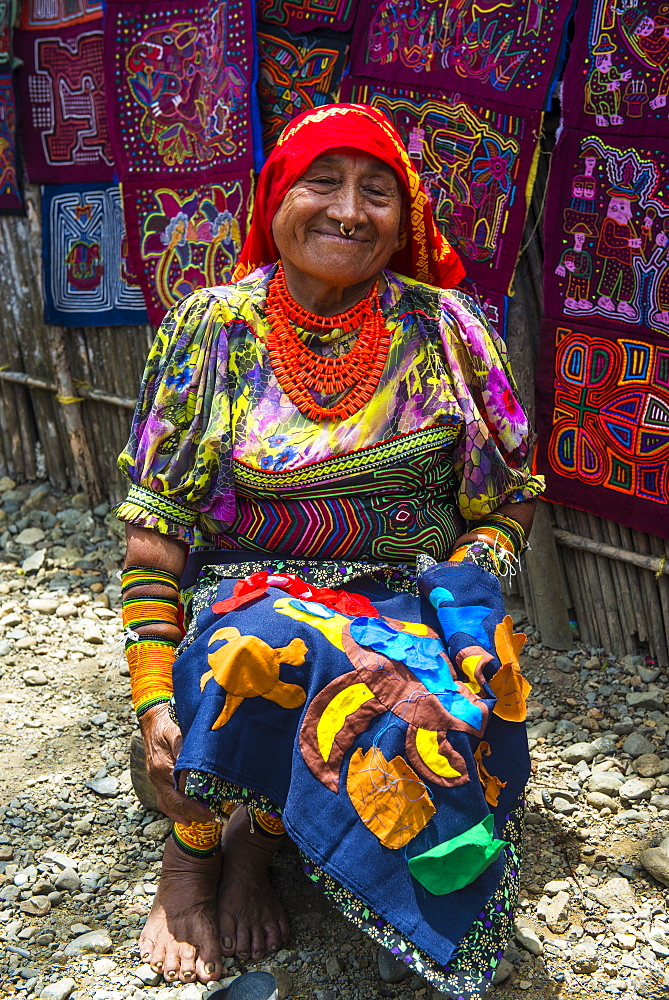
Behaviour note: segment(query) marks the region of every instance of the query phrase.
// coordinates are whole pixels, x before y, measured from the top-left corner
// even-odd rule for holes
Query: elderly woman
[[[141,956],[168,979],[215,981],[227,956],[258,959],[287,940],[288,926],[268,880],[269,862],[286,830],[303,854],[308,875],[353,923],[442,990],[466,997],[482,996],[503,950],[517,888],[520,800],[528,769],[519,645],[504,614],[496,573],[505,572],[522,550],[540,483],[527,471],[528,428],[500,345],[475,303],[453,288],[464,274],[458,259],[436,228],[424,189],[395,130],[382,114],[367,106],[336,104],[306,113],[287,125],[259,180],[254,216],[234,284],[196,291],[166,317],[149,358],[131,436],[119,464],[133,484],[117,515],[127,522],[128,552],[123,579],[124,613],[133,696],[160,805],[177,823],[165,849],[161,882],[140,942]]]

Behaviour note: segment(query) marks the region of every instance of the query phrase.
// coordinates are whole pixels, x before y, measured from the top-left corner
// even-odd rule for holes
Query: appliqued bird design
[[[209,670],[202,675],[199,688],[203,692],[206,685],[212,678],[226,691],[225,706],[212,726],[212,730],[219,729],[227,723],[245,698],[263,697],[286,709],[298,708],[306,701],[306,693],[301,686],[280,680],[280,667],[282,663],[295,666],[304,665],[307,645],[299,638],[294,639],[285,647],[273,648],[260,638],[250,635],[241,635],[238,629],[233,627],[224,627],[216,631],[209,640],[210,647],[216,642],[226,642],[208,655]]]

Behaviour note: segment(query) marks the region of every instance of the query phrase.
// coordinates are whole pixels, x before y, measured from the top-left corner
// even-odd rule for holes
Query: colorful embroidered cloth
[[[251,103],[254,45],[252,7],[243,0],[219,0],[211,4],[202,0],[191,5],[184,0],[161,0],[150,4],[129,0],[112,0],[106,5],[105,24],[107,111],[115,156],[121,180],[177,179],[206,181],[231,168],[240,175],[253,166]]]
[[[478,283],[465,277],[461,287],[464,291],[471,296],[485,315],[488,322],[500,339],[506,340],[506,329],[508,309],[510,301],[509,297],[498,292],[491,291]]]
[[[5,0],[0,5],[0,72],[4,73],[11,71],[12,55],[12,39],[13,27],[16,10],[16,5],[15,0]]]
[[[298,36],[273,25],[258,23],[257,38],[259,62],[258,89],[264,148],[266,156],[270,153],[285,125],[303,111],[337,101],[339,97],[340,83],[349,48],[350,36],[320,30],[317,35]]]
[[[374,83],[347,77],[342,84],[342,99],[371,104],[388,115],[400,134],[428,193],[436,223],[462,258],[468,277],[495,291],[506,294],[512,279],[526,216],[526,197],[533,186],[541,120],[540,113],[512,114],[487,102],[485,107],[468,104],[455,93],[432,98],[417,90]]]
[[[149,358],[129,442],[118,463],[133,485],[127,500],[116,511],[121,518],[191,541],[196,524],[221,546],[326,558],[368,558],[400,563],[412,560],[420,550],[444,559],[458,531],[459,517],[475,520],[506,502],[530,498],[543,487],[526,469],[529,444],[528,424],[507,369],[503,344],[487,329],[475,304],[459,291],[440,291],[384,271],[388,285],[380,301],[392,339],[385,369],[371,402],[346,420],[315,423],[300,413],[281,391],[267,356],[264,312],[268,283],[275,268],[264,268],[233,286],[202,290],[186,299],[165,319]],[[346,345],[324,342],[312,341],[316,349],[332,354]]]
[[[251,206],[251,174],[221,175],[198,185],[189,183],[156,185],[152,183],[128,182],[122,185],[124,210],[130,259],[143,291],[150,321],[157,326],[169,308],[196,289],[229,282],[246,232]]]
[[[604,0],[577,6],[574,37],[563,87],[563,107],[565,119],[570,126],[605,135],[666,136],[669,92],[669,9],[663,0],[615,4]]]
[[[0,212],[4,214],[11,214],[23,211],[23,204],[18,184],[16,154],[16,109],[12,75],[0,75]]]
[[[22,123],[26,169],[31,183],[81,183],[110,181],[114,174],[104,97],[102,20],[73,27],[54,26],[51,30],[14,32],[16,54],[24,64],[17,75],[23,110]]]
[[[478,567],[440,564],[419,576],[420,597],[390,591],[367,577],[346,586],[374,605],[375,617],[338,613],[322,602],[304,601],[272,586],[263,597],[220,616],[207,605],[194,620],[174,666],[175,706],[184,741],[175,769],[191,771],[187,788],[219,812],[224,796],[240,800],[255,792],[277,808],[291,837],[310,860],[307,871],[332,884],[328,894],[357,922],[355,910],[375,915],[364,928],[434,984],[464,998],[483,997],[509,935],[518,882],[519,838],[509,823],[530,771],[524,715],[529,686],[520,675],[518,653],[525,637],[513,634],[511,618],[505,618],[498,581]],[[214,590],[216,599],[229,598],[235,581],[225,578]]]
[[[666,137],[655,139],[612,138],[565,129],[555,150],[547,197],[545,229],[551,238],[545,240],[545,311],[548,316],[619,330],[632,335],[651,330],[669,336],[669,146]]]
[[[44,186],[42,205],[45,317],[46,322],[68,326],[91,326],[147,323],[147,316],[141,289],[127,257],[127,247],[119,187],[111,185],[80,185]]]
[[[316,29],[329,28],[338,31],[345,31],[351,28],[358,4],[358,0],[258,0],[257,7],[258,18],[267,23],[285,28],[291,32],[301,32]]]
[[[449,91],[467,94],[467,99],[486,106],[490,100],[517,108],[539,110],[550,105],[550,96],[560,73],[568,24],[573,5],[571,0],[530,0],[526,2],[474,3],[450,0],[361,0],[353,37],[352,71],[355,75],[373,79],[384,85],[399,84],[424,87],[431,95]]]
[[[625,334],[572,321],[544,321],[537,377],[537,403],[539,442],[537,468],[546,475],[547,498],[592,512],[644,532],[669,538],[669,340],[664,334],[638,334],[635,329]]]
[[[40,0],[24,0],[21,6],[21,13],[20,28],[25,29],[33,29],[62,27],[98,19],[102,16],[103,8],[103,0],[49,0],[48,4]]]

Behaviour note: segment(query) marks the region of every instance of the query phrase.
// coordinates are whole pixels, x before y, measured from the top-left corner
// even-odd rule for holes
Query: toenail
[[[215,964],[210,962],[210,963],[205,964],[204,969],[206,974],[209,975],[213,974],[215,971]]]
[[[223,940],[223,944],[226,949],[231,949],[233,945],[233,941],[229,937],[225,937]]]

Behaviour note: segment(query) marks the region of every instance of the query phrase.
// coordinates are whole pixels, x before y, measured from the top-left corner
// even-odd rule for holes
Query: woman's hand
[[[214,818],[211,812],[202,804],[174,787],[174,765],[181,747],[182,739],[180,730],[170,717],[167,704],[159,704],[148,710],[139,719],[140,728],[145,747],[147,770],[150,779],[156,789],[159,808],[171,819],[184,825],[188,825],[193,822],[211,822]]]

